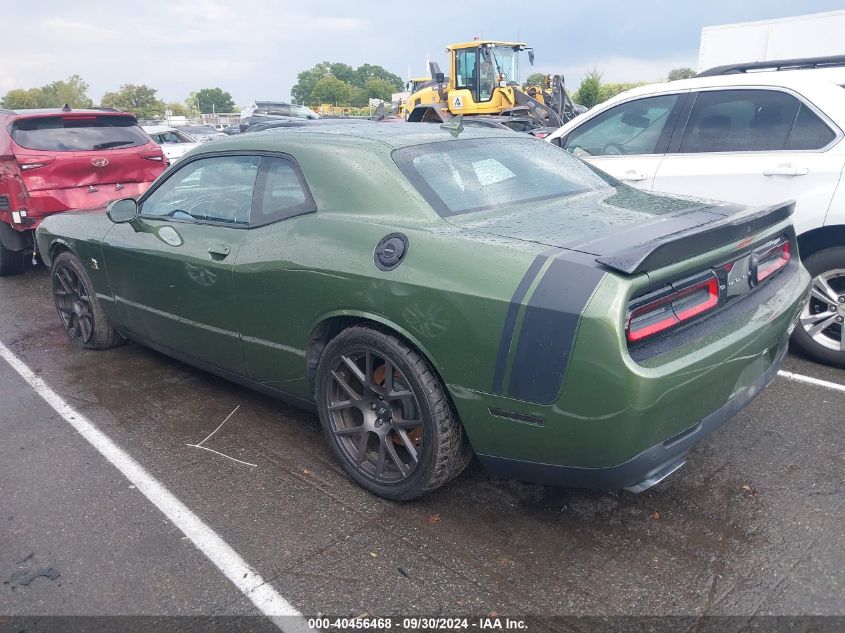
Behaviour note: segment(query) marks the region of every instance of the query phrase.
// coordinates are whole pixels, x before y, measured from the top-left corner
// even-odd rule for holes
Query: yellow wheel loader
[[[549,75],[543,86],[524,86],[519,83],[519,65],[521,54],[527,53],[529,64],[533,65],[534,53],[525,43],[488,40],[475,40],[471,42],[449,45],[446,50],[450,55],[449,75],[444,75],[436,63],[431,63],[431,80],[412,93],[404,104],[408,122],[444,122],[456,115],[464,115],[463,121],[495,126],[503,125],[518,131],[528,131],[543,127],[559,127],[579,113],[579,107],[572,102],[564,88],[562,75]]]

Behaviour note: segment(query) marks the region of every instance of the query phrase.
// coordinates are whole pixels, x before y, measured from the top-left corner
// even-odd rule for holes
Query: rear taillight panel
[[[756,283],[760,283],[769,278],[787,266],[791,257],[791,249],[789,241],[785,238],[770,242],[755,250],[752,256]]]
[[[18,154],[16,157],[19,167],[22,172],[25,172],[40,168],[54,163],[56,159],[54,156],[43,154],[32,155],[24,154]]]
[[[626,328],[628,342],[635,343],[671,329],[715,309],[720,303],[720,283],[714,271],[683,280],[669,287],[642,297],[631,303]]]
[[[145,149],[138,152],[139,156],[145,159],[153,161],[162,162],[168,162],[162,151],[160,147],[154,147],[156,148]]]
[[[774,277],[790,263],[792,246],[788,237],[782,236],[757,247],[738,258],[700,273],[672,283],[660,289],[636,298],[629,303],[625,328],[627,341],[631,345],[636,345],[668,332],[712,313],[729,301],[752,292],[760,284]]]

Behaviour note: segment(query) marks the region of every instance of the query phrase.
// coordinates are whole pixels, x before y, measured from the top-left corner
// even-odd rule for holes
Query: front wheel
[[[114,329],[103,311],[95,292],[93,285],[82,264],[76,256],[69,252],[63,252],[54,259],[51,271],[54,301],[63,326],[70,338],[79,345],[88,349],[107,349],[121,344],[125,341]]]
[[[327,345],[318,367],[316,394],[321,424],[333,452],[346,472],[359,484],[378,495],[392,500],[409,500],[443,485],[462,471],[471,455],[468,441],[454,412],[443,385],[425,358],[396,336],[366,326],[354,326],[342,332]]]
[[[795,330],[792,339],[793,343],[809,357],[819,362],[838,367],[845,367],[845,247],[833,247],[816,252],[804,259],[804,265],[813,277],[811,295],[801,314],[799,326]]]

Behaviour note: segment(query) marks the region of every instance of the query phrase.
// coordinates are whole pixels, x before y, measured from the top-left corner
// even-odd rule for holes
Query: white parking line
[[[778,375],[789,380],[810,384],[842,392],[845,392],[845,385],[790,372],[783,370],[779,370]]]
[[[269,618],[284,632],[303,632],[309,630],[301,614],[268,583],[228,544],[184,504],[130,456],[104,434],[89,420],[70,406],[0,341],[0,355],[27,383],[46,402],[157,507],[261,612]]]

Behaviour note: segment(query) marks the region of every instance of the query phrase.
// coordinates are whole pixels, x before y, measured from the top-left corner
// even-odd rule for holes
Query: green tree
[[[56,81],[38,88],[24,89],[15,89],[8,92],[2,101],[3,107],[15,109],[34,108],[57,108],[67,104],[72,108],[89,108],[94,104],[87,94],[89,85],[77,75],[73,75],[65,80]]]
[[[529,75],[526,80],[526,85],[530,85],[545,86],[546,74],[537,72]]]
[[[362,102],[364,106],[370,95],[364,94],[375,91],[381,95],[395,92],[403,89],[403,82],[401,78],[378,65],[364,64],[355,69],[344,63],[324,61],[298,74],[296,83],[291,90],[291,97],[298,103],[313,103],[320,100],[313,94],[314,89],[321,80],[330,76],[354,88],[349,102]],[[387,84],[371,84],[367,89],[367,82],[371,80],[379,80]],[[390,86],[389,91],[385,90],[386,85]]]
[[[356,107],[366,107],[368,104],[368,100],[369,98],[367,92],[364,88],[360,88],[356,86],[352,86],[352,97],[350,101],[350,105]]]
[[[573,101],[586,107],[591,108],[601,101],[601,82],[602,74],[595,69],[584,77],[577,91],[573,97]]]
[[[603,102],[620,93],[645,84],[648,82],[630,82],[624,83],[607,83],[601,84],[599,92],[599,103]]]
[[[390,92],[396,92],[404,89],[404,83],[400,77],[388,71],[380,65],[363,64],[355,70],[355,80],[351,82],[352,84],[364,88],[371,79],[381,80],[388,83],[391,88]]]
[[[316,65],[310,69],[300,72],[297,77],[297,82],[291,90],[291,97],[298,103],[307,104],[312,102],[311,94],[318,82],[323,78],[331,74],[330,68],[331,63],[326,61]]]
[[[166,103],[166,109],[171,111],[171,116],[189,116],[189,111],[188,107],[184,104],[177,102]]]
[[[354,68],[344,63],[333,62],[335,63],[329,63],[329,74],[340,80],[353,85],[358,85],[356,78],[356,72]]]
[[[4,108],[13,109],[25,109],[43,107],[44,99],[40,88],[34,88],[30,89],[15,89],[8,91],[0,103]]]
[[[55,81],[42,87],[41,90],[48,107],[61,107],[66,104],[73,108],[90,108],[94,103],[87,93],[89,86],[79,75],[72,75],[67,80],[59,81]]]
[[[130,112],[140,119],[162,118],[166,105],[156,97],[157,90],[145,85],[123,84],[118,91],[106,93],[103,97],[101,102],[103,106],[110,107]]]
[[[395,92],[395,86],[388,80],[373,77],[368,79],[367,80],[363,87],[367,100],[371,98],[379,99],[389,103],[392,97],[392,93]]]
[[[696,72],[692,69],[688,67],[680,67],[682,68],[677,68],[670,71],[667,76],[667,81],[672,81],[691,78],[696,76]]]
[[[335,105],[350,105],[354,95],[354,87],[348,83],[340,80],[330,74],[320,79],[316,84],[311,92],[310,99],[312,103],[327,103]]]
[[[191,109],[205,114],[215,112],[219,113],[222,112],[228,113],[233,111],[235,105],[231,95],[227,92],[218,87],[213,88],[207,88],[191,93],[186,101]]]

